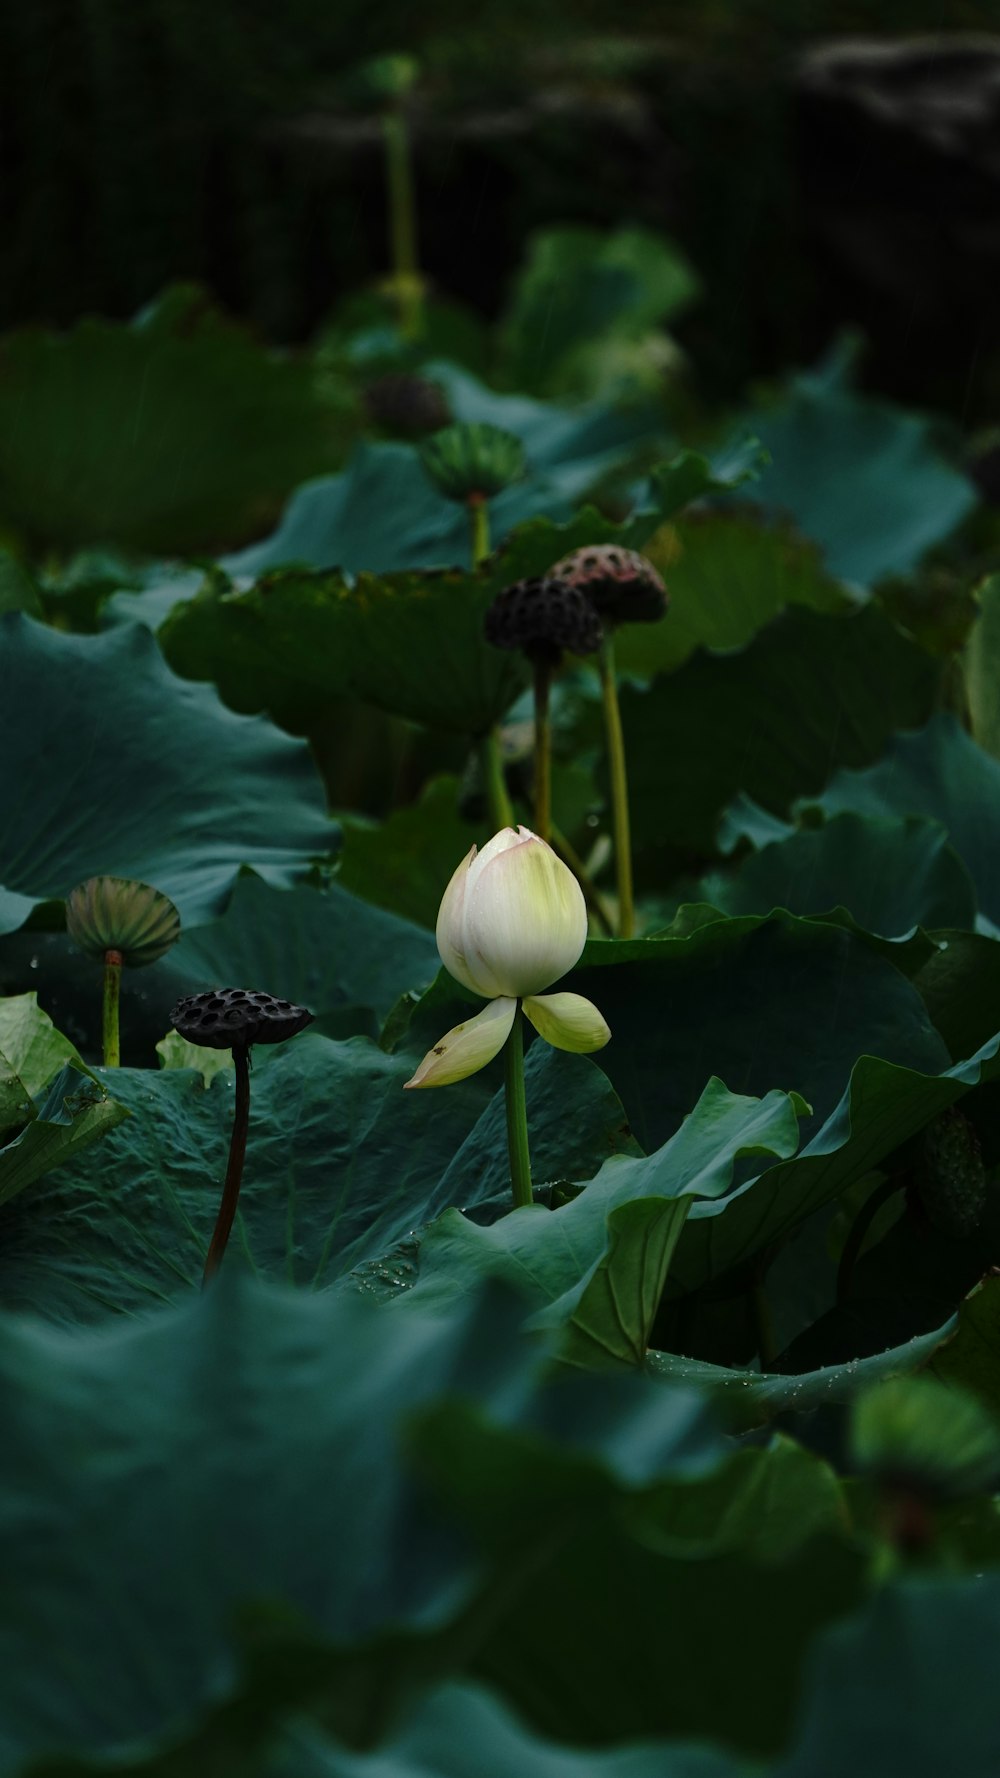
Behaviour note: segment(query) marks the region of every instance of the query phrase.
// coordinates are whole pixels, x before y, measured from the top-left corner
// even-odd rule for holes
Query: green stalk
[[[513,1197],[515,1208],[531,1205],[533,1201],[527,1123],[523,1055],[522,1003],[518,1000],[512,1027],[505,1046],[505,1100],[508,1149]]]
[[[772,1312],[766,1286],[765,1274],[763,1269],[755,1276],[751,1292],[750,1305],[761,1373],[767,1373],[772,1366],[777,1355],[777,1343]]]
[[[466,498],[470,519],[472,568],[476,570],[490,555],[490,529],[488,507],[485,494],[473,493]]]
[[[122,955],[118,950],[110,949],[105,952],[104,964],[102,1033],[103,1041],[103,1059],[105,1067],[120,1066],[119,1000],[122,963]]]
[[[250,1097],[249,1044],[234,1044],[232,1053],[236,1074],[234,1120],[227,1169],[219,1211],[203,1272],[202,1289],[206,1287],[218,1271],[225,1253],[237,1208],[247,1145]]]
[[[838,1305],[842,1305],[848,1300],[854,1270],[866,1237],[879,1210],[895,1193],[904,1188],[906,1179],[897,1173],[888,1175],[873,1191],[860,1207],[850,1228],[842,1250],[837,1276],[836,1297]]]
[[[552,820],[550,843],[578,879],[588,908],[594,915],[606,936],[613,936],[613,926],[611,918],[583,860],[556,823]]]
[[[613,636],[609,631],[601,644],[599,658],[610,779],[615,860],[619,906],[618,937],[631,938],[634,930],[633,884],[626,765],[615,669]]]
[[[491,730],[478,743],[480,765],[493,833],[515,825],[513,808],[507,790],[499,741],[495,730]]]
[[[409,338],[418,338],[423,328],[422,292],[417,261],[415,204],[408,130],[402,108],[395,107],[383,114],[383,128],[386,153],[389,223],[393,273],[401,330]]]
[[[551,836],[551,731],[550,708],[551,663],[540,655],[534,660],[534,832],[547,843]]]

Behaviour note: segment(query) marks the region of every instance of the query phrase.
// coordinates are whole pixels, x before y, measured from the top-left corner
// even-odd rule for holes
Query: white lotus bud
[[[487,998],[533,996],[565,974],[579,959],[588,935],[586,905],[578,881],[547,843],[522,826],[516,831],[506,827],[479,851],[474,847],[455,872],[442,899],[436,930],[438,949],[446,968],[460,983]]]

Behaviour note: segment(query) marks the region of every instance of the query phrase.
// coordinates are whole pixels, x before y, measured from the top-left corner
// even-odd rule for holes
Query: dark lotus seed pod
[[[401,372],[385,374],[368,385],[364,392],[364,401],[371,418],[384,429],[410,440],[448,427],[450,414],[446,398],[440,385],[418,375]]]
[[[103,962],[109,949],[119,952],[126,967],[139,967],[154,963],[167,952],[179,937],[181,927],[178,910],[166,895],[145,883],[113,876],[90,878],[73,890],[66,902],[66,928],[71,939],[86,954]]]
[[[589,598],[608,625],[632,622],[654,622],[660,620],[668,610],[669,600],[664,582],[652,564],[638,552],[610,544],[581,548],[569,553],[547,571],[549,576],[579,589]]]
[[[923,1132],[915,1170],[917,1195],[931,1225],[950,1235],[961,1237],[970,1235],[979,1225],[986,1205],[987,1183],[979,1139],[971,1123],[957,1107],[951,1107],[935,1119]]]
[[[596,609],[585,595],[569,583],[545,577],[522,579],[501,590],[485,614],[484,629],[488,641],[499,648],[524,651],[530,658],[557,663],[564,649],[576,654],[591,653],[599,647],[603,637],[603,627]]]
[[[420,448],[420,458],[425,471],[441,494],[457,502],[467,501],[470,496],[490,497],[523,477],[526,469],[523,448],[519,439],[511,433],[487,423],[459,423],[447,427],[426,439]]]
[[[176,1003],[171,1014],[171,1023],[181,1036],[191,1043],[214,1048],[248,1047],[255,1043],[275,1043],[294,1036],[312,1022],[314,1016],[308,1010],[262,991],[250,991],[238,988],[220,988],[184,997]]]

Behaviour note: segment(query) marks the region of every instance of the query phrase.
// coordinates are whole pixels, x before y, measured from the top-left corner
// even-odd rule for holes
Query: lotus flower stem
[[[383,131],[385,143],[390,235],[394,281],[401,331],[410,339],[420,337],[423,325],[422,293],[417,259],[416,236],[416,216],[409,137],[406,120],[402,110],[397,104],[383,113]]]
[[[505,780],[500,745],[496,732],[492,730],[479,741],[479,759],[492,829],[495,833],[515,825],[513,811]]]
[[[122,965],[123,961],[121,952],[115,949],[107,949],[104,958],[102,1038],[104,1067],[120,1066],[119,1002]]]
[[[613,634],[608,632],[602,641],[598,655],[602,689],[610,780],[617,887],[619,904],[618,923],[618,937],[631,938],[634,929],[633,883],[626,764],[615,669]]]
[[[534,764],[534,830],[539,837],[549,842],[551,835],[551,734],[550,703],[551,665],[546,658],[536,657],[534,664],[534,707],[535,729]]]
[[[227,1168],[220,1207],[203,1272],[202,1289],[206,1287],[218,1271],[225,1253],[236,1213],[245,1159],[249,1122],[250,1088],[250,1046],[246,1043],[234,1043],[232,1052],[236,1075],[234,1119]]]
[[[470,521],[472,568],[476,569],[489,557],[491,544],[489,514],[486,496],[481,493],[472,493],[467,496],[467,503]]]
[[[512,1191],[515,1208],[530,1206],[533,1202],[524,1077],[523,1044],[523,1014],[519,1000],[504,1051],[506,1120]]]
[[[772,1310],[766,1287],[766,1264],[760,1266],[755,1273],[750,1299],[750,1303],[756,1343],[761,1373],[765,1373],[773,1366],[778,1350]]]

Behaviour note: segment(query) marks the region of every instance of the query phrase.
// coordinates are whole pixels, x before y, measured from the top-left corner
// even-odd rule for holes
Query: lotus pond
[[[722,412],[703,403],[671,328],[697,298],[696,274],[674,245],[641,228],[554,230],[535,239],[495,326],[425,291],[402,241],[392,287],[342,304],[310,349],[272,351],[190,286],[172,286],[132,321],[13,331],[0,340],[0,1363],[3,1401],[0,1770],[11,1778],[279,1778],[831,1778],[996,1770],[1000,1747],[994,1676],[1000,1611],[1000,541],[959,433],[863,390],[851,340]]]

